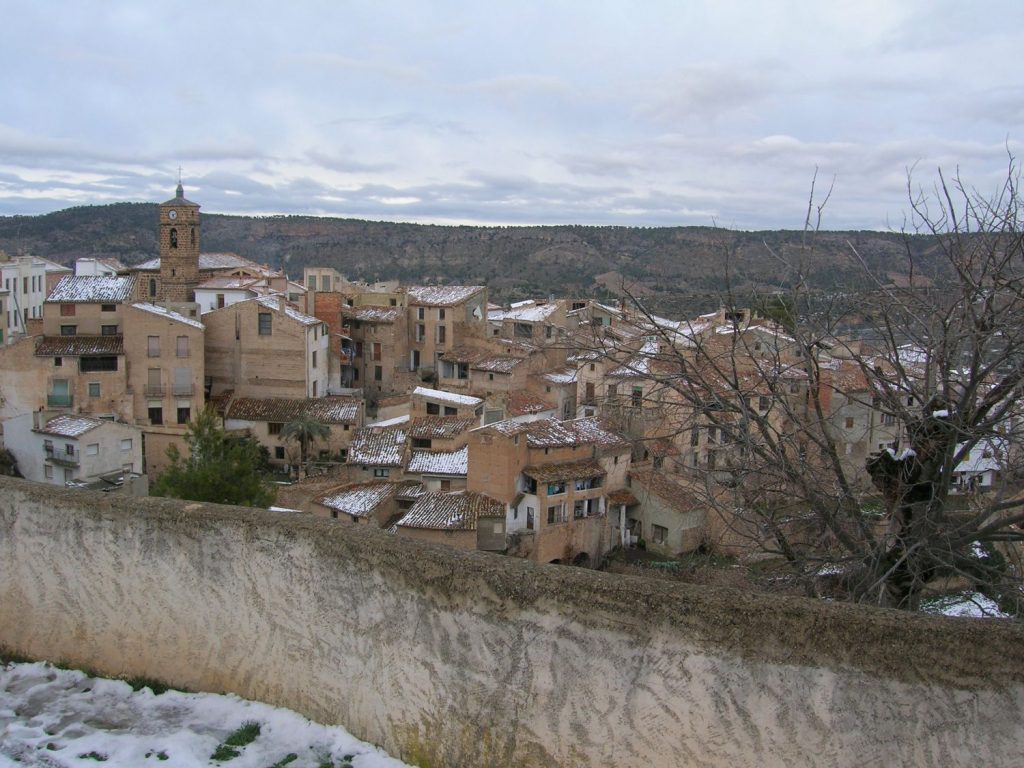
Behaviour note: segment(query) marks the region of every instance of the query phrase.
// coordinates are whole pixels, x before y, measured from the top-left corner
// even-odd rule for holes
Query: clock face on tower
[[[173,209],[168,212],[168,216],[172,221],[176,219],[177,217],[177,211]]]

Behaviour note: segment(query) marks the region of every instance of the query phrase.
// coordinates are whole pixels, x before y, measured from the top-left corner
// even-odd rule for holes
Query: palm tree
[[[330,433],[330,427],[318,421],[313,417],[307,414],[303,414],[283,426],[280,435],[282,440],[294,440],[298,442],[300,449],[300,468],[305,464],[306,454],[308,447],[317,440],[328,440]]]

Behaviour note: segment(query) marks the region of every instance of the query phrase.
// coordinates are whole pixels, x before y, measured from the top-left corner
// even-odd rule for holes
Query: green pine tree
[[[268,507],[275,500],[275,489],[260,471],[261,461],[260,446],[255,441],[231,437],[219,426],[216,413],[208,407],[189,425],[185,438],[189,451],[187,457],[183,457],[175,445],[170,446],[167,451],[171,464],[153,487],[152,495],[199,501],[204,501],[244,506]]]

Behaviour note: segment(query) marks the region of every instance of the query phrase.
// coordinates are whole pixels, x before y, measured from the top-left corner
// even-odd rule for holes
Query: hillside
[[[819,232],[812,251],[799,231],[742,232],[698,227],[646,228],[580,226],[506,227],[424,225],[299,216],[265,218],[203,214],[203,251],[231,251],[274,267],[284,266],[292,277],[300,279],[304,265],[331,266],[352,279],[399,279],[405,282],[484,283],[496,298],[506,300],[549,294],[608,297],[618,294],[624,284],[658,310],[682,310],[715,303],[723,289],[770,291],[792,286],[802,271],[804,284],[819,290],[852,289],[865,282],[865,275],[852,253],[851,243],[874,274],[885,280],[899,280],[907,271],[907,249],[914,253],[916,272],[927,274],[935,268],[932,239],[877,232]],[[40,216],[0,217],[0,247],[11,254],[32,253],[67,264],[82,256],[113,256],[130,265],[156,255],[157,205],[141,203],[72,208]]]

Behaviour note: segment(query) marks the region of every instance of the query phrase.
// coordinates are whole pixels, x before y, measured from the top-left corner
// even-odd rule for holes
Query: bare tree
[[[925,587],[942,579],[960,579],[1004,600],[1021,594],[1017,547],[1024,535],[1024,495],[1018,493],[1022,452],[1019,400],[1024,374],[1024,251],[1017,169],[1012,159],[1004,184],[991,197],[941,174],[930,194],[912,188],[900,280],[873,273],[851,243],[850,259],[861,268],[867,289],[827,295],[810,290],[801,278],[802,262],[811,260],[824,203],[811,198],[803,241],[794,253],[766,252],[792,274],[792,290],[772,297],[724,295],[720,312],[680,323],[656,317],[635,300],[622,309],[616,337],[600,327],[588,344],[611,360],[605,372],[604,410],[640,438],[673,442],[676,458],[667,470],[702,496],[709,512],[710,545],[778,555],[811,587],[828,572],[847,599],[915,610]],[[912,237],[927,236],[931,247],[924,258],[915,255]]]

